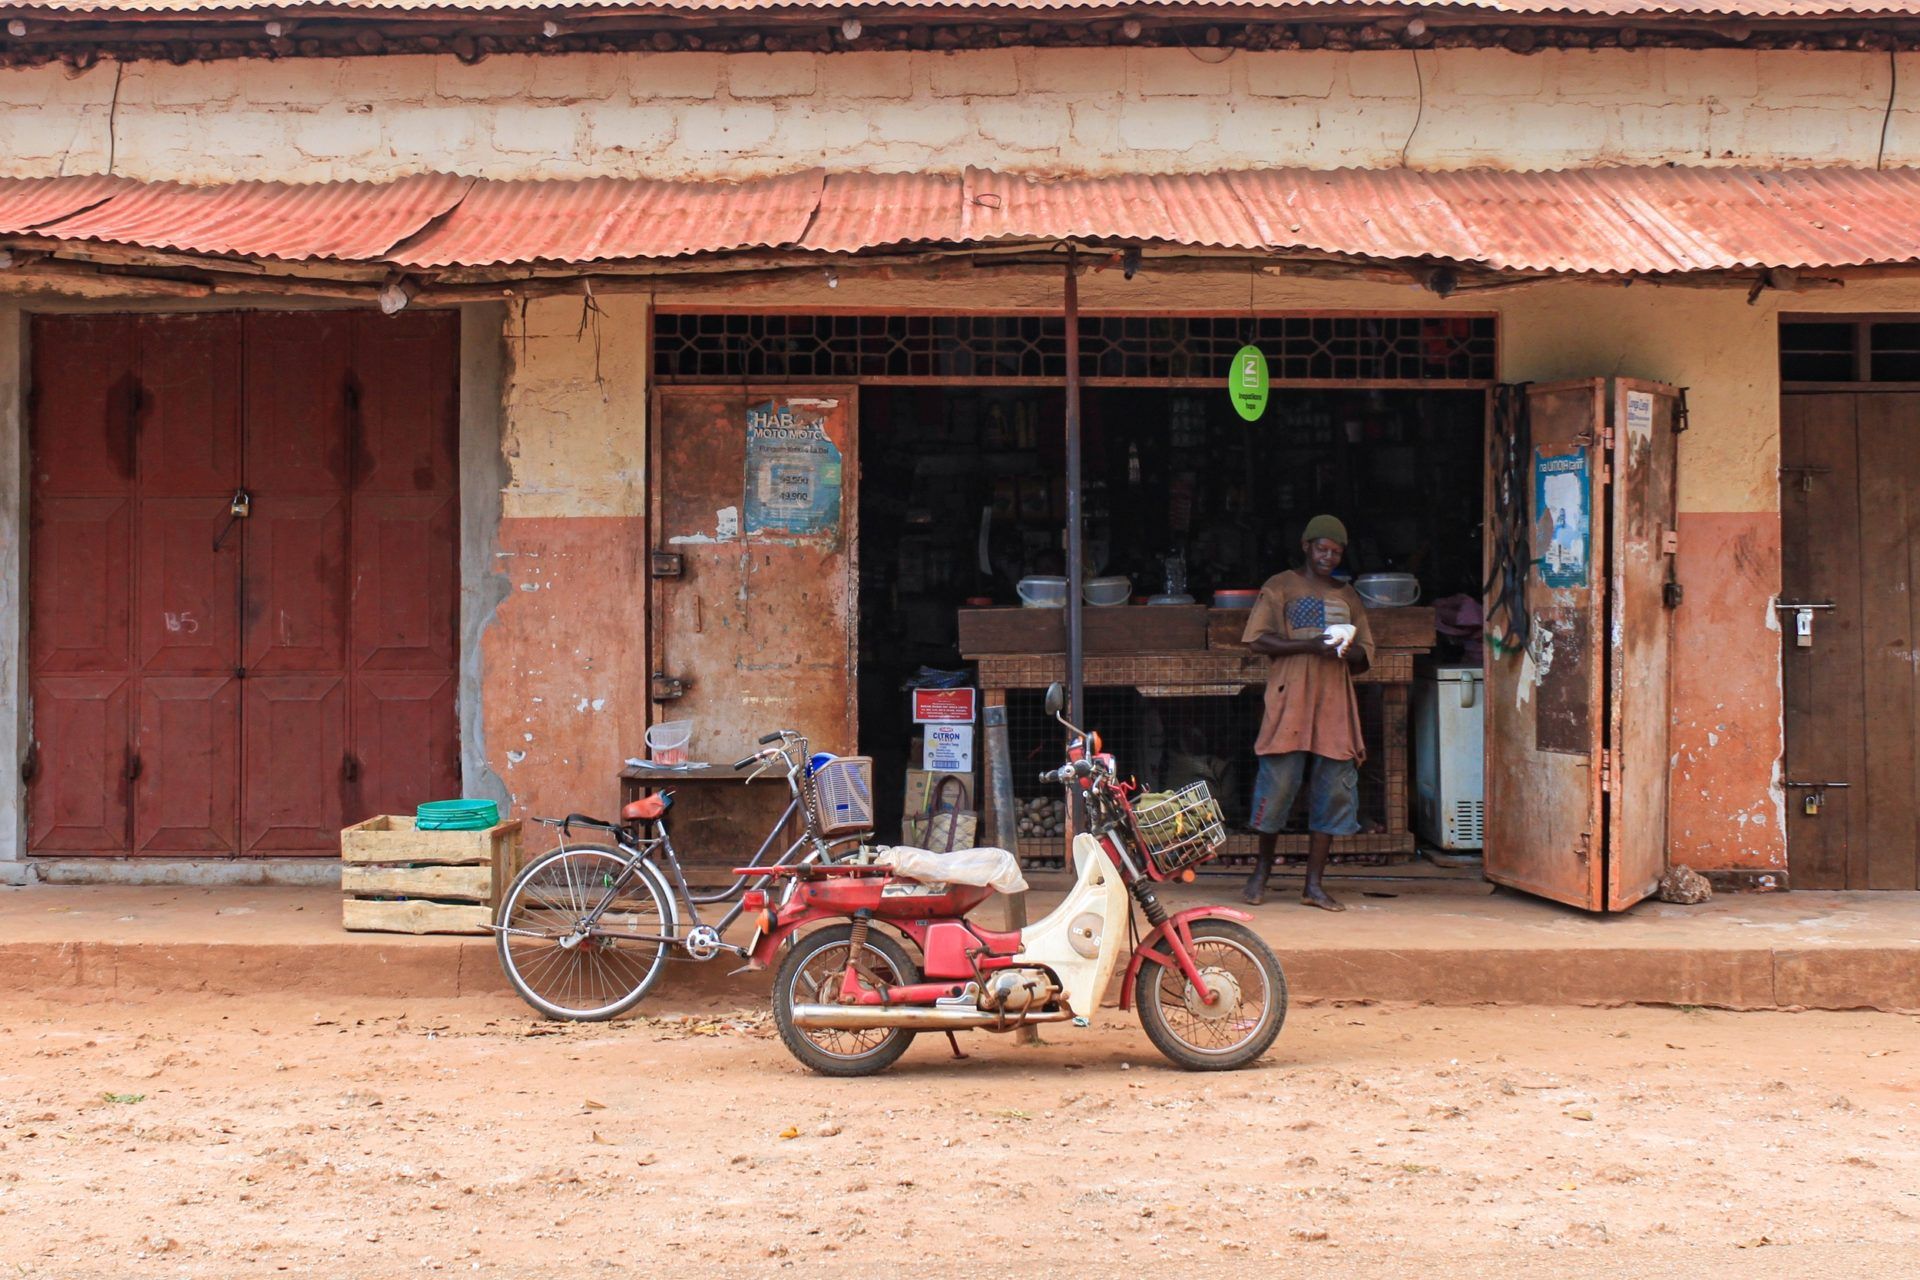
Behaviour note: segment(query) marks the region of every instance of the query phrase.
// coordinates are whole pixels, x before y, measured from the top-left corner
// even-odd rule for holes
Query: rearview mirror
[[[1051,717],[1057,717],[1063,712],[1065,705],[1065,693],[1063,685],[1057,681],[1047,687],[1044,704],[1047,715]]]

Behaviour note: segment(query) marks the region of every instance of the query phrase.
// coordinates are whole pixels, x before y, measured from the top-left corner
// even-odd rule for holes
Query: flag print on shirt
[[[1350,612],[1344,601],[1336,597],[1300,596],[1288,601],[1284,610],[1289,637],[1293,639],[1310,639],[1323,635],[1329,625],[1345,624],[1351,621]]]

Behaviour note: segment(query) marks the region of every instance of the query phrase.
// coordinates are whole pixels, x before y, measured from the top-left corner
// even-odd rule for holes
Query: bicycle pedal
[[[731,977],[757,971],[762,967],[755,963],[751,962],[729,972],[726,976]]]

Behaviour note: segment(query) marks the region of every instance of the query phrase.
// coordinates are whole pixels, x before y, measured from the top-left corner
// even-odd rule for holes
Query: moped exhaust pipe
[[[811,1030],[872,1030],[897,1028],[915,1031],[952,1031],[964,1029],[1010,1029],[1021,1025],[1070,1020],[1072,1014],[1064,1010],[1011,1014],[999,1014],[974,1008],[941,1008],[924,1006],[800,1004],[793,1006],[793,1023],[797,1028]]]

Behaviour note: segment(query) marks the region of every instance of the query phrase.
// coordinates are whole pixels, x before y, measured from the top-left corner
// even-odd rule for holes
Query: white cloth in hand
[[[1351,624],[1331,624],[1325,628],[1324,643],[1334,647],[1336,655],[1344,657],[1349,647],[1357,635],[1357,627]]]

